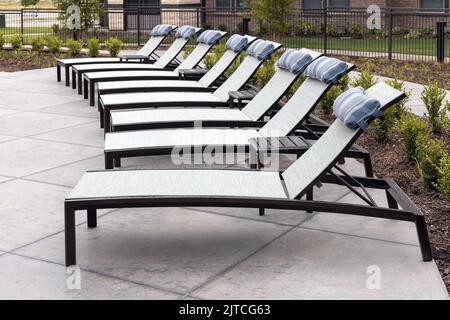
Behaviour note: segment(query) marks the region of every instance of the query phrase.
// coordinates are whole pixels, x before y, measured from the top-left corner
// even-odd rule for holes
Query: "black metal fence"
[[[339,10],[335,9],[311,10],[298,11],[285,17],[286,27],[280,32],[275,32],[265,23],[252,18],[246,9],[235,10],[195,7],[184,8],[162,7],[129,7],[127,8],[108,8],[94,26],[85,31],[79,33],[79,37],[84,40],[95,36],[102,41],[110,37],[118,37],[128,46],[139,46],[144,44],[153,26],[160,23],[167,23],[179,25],[189,24],[200,27],[221,29],[231,33],[242,32],[245,28],[252,34],[265,38],[282,42],[285,47],[298,48],[305,47],[318,50],[330,54],[360,56],[379,58],[438,61],[450,59],[449,28],[440,26],[441,34],[437,32],[439,22],[450,23],[450,14],[443,12],[428,12],[417,10],[382,9],[377,16],[372,16],[364,9]],[[73,36],[72,31],[64,28],[64,22],[59,19],[60,14],[58,10],[45,9],[0,11],[0,33],[4,33],[7,42],[12,35],[21,34],[26,44],[32,36],[56,35],[65,40]],[[368,28],[367,21],[379,23],[377,28]],[[168,42],[173,40],[169,37]]]

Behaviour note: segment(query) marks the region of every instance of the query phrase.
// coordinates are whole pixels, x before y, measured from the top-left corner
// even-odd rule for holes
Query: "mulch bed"
[[[12,72],[30,70],[36,69],[45,68],[56,66],[56,60],[55,56],[47,52],[44,52],[37,55],[37,54],[31,51],[22,51],[19,57],[14,51],[10,50],[0,50],[0,71],[5,72]]]
[[[335,56],[340,59],[355,64],[357,67],[357,71],[367,70],[376,75],[380,75],[396,79],[427,85],[430,80],[437,81],[439,86],[448,90],[450,90],[450,63],[441,63],[443,64],[421,61],[386,60],[388,59],[341,56]]]
[[[450,293],[450,204],[439,192],[428,190],[421,181],[419,173],[416,165],[408,163],[405,157],[402,149],[403,139],[399,132],[395,132],[386,144],[380,143],[376,140],[374,132],[369,129],[358,139],[357,144],[361,146],[370,152],[375,175],[381,177],[392,177],[402,189],[420,209],[425,216],[434,258],[449,293]],[[446,141],[447,150],[450,150],[450,129],[438,136]],[[334,116],[330,114],[326,115],[319,111],[317,113],[318,116],[330,123],[334,120]]]

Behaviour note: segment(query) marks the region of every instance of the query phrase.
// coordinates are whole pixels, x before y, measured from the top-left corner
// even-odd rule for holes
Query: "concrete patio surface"
[[[81,289],[67,289],[64,253],[63,200],[86,170],[103,169],[103,131],[99,128],[97,111],[71,89],[56,81],[56,70],[51,69],[0,74],[0,299],[309,299],[449,299],[435,262],[422,262],[414,225],[406,222],[321,213],[268,210],[266,216],[259,217],[257,210],[225,208],[166,208],[103,210],[99,212],[98,228],[87,229],[83,212],[77,215],[77,252],[81,275]],[[355,203],[359,201],[345,188],[327,186],[316,190],[317,199]],[[160,168],[172,166],[169,157],[149,157],[123,160],[123,167]],[[348,160],[343,167],[354,174],[363,174],[363,167],[359,162]],[[374,288],[367,284],[375,276],[380,280],[379,287]],[[374,193],[373,197],[383,204],[384,193]],[[291,160],[285,157],[282,164],[287,165]],[[374,276],[368,270],[378,270]]]

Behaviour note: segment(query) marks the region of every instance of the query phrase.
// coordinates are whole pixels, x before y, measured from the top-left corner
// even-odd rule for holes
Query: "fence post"
[[[392,60],[393,45],[393,17],[392,10],[390,7],[388,12],[389,14],[388,18],[389,20],[388,40],[388,59],[391,60]]]
[[[447,23],[442,21],[438,22],[437,23],[437,62],[442,63],[444,62],[445,56],[445,28]]]
[[[242,32],[244,35],[249,34],[249,23],[250,19],[248,18],[243,18],[242,24],[243,28],[242,27]]]
[[[197,7],[196,10],[196,26],[198,27],[202,26],[200,24],[200,8]]]
[[[24,21],[23,12],[23,8],[21,8],[21,28],[22,44],[24,41]]]
[[[328,24],[328,19],[327,14],[328,8],[326,4],[325,4],[323,8],[323,23],[324,27],[323,34],[323,52],[326,56],[327,53],[328,41],[328,32],[327,28]]]
[[[141,44],[140,37],[140,19],[141,21],[140,16],[140,7],[137,7],[137,44],[139,48],[140,46],[140,42]]]

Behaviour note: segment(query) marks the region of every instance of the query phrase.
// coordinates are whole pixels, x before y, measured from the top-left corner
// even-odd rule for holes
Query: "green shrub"
[[[384,112],[383,116],[375,120],[372,124],[376,137],[377,141],[382,142],[386,142],[390,137],[401,119],[403,114],[406,112],[405,105],[409,98],[406,98],[392,106]],[[391,86],[398,90],[405,92],[404,85],[404,81],[392,80],[387,80],[386,83]],[[410,93],[406,93],[408,97]]]
[[[62,44],[61,40],[58,37],[54,36],[47,36],[45,40],[47,48],[48,48],[49,52],[55,55],[59,53],[60,52],[60,48]]]
[[[221,24],[217,26],[218,30],[226,32],[227,30],[227,26],[225,24]]]
[[[73,39],[68,39],[67,42],[67,46],[69,50],[68,52],[70,57],[76,57],[80,54],[82,47],[82,46],[81,42]]]
[[[438,139],[430,139],[421,145],[418,151],[418,168],[422,179],[426,187],[430,189],[435,189],[439,178],[440,178],[440,170],[441,160],[448,156],[447,151],[445,145],[443,141]]]
[[[405,113],[401,120],[400,130],[403,136],[404,140],[403,145],[403,149],[407,160],[411,163],[416,162],[418,157],[418,153],[419,149],[429,138],[431,131],[429,127],[427,122],[410,112]]]
[[[215,64],[222,56],[226,50],[226,48],[225,44],[221,43],[214,47],[213,51],[204,58],[204,62],[206,69],[211,69]]]
[[[59,25],[57,24],[53,24],[52,27],[52,31],[54,35],[57,35],[59,33],[60,29]]]
[[[350,27],[350,32],[352,36],[353,37],[358,38],[362,38],[363,34],[361,26],[358,24],[352,24]]]
[[[266,60],[260,68],[259,68],[254,77],[254,84],[259,87],[261,88],[271,79],[274,74],[276,70],[275,65],[277,58],[273,56],[270,59]]]
[[[360,74],[357,78],[353,80],[352,85],[353,87],[357,87],[360,86],[365,89],[367,89],[377,83],[376,79],[375,79],[369,71],[365,70],[363,72],[362,70]]]
[[[441,161],[439,169],[439,173],[440,177],[439,176],[438,181],[436,187],[445,197],[449,202],[450,200],[450,156],[446,155]]]
[[[332,112],[332,108],[335,100],[342,92],[342,90],[337,86],[332,86],[321,100],[320,103],[320,108],[327,114],[331,113]]]
[[[0,50],[4,49],[3,48],[4,43],[5,45],[5,39],[3,33],[0,33]]]
[[[316,34],[316,28],[314,24],[312,23],[307,22],[303,21],[300,21],[298,25],[295,28],[295,34],[299,36],[312,36]]]
[[[448,104],[443,104],[446,94],[446,90],[439,88],[437,81],[430,81],[428,86],[422,91],[421,98],[424,103],[427,110],[427,117],[434,132],[440,132],[444,126],[448,123],[448,117],[447,112],[448,108]]]
[[[10,38],[10,42],[13,50],[17,51],[17,50],[21,49],[22,43],[22,35],[20,34],[16,34]]]
[[[30,43],[32,46],[32,50],[35,52],[39,53],[43,52],[43,51],[45,44],[44,40],[40,37],[33,37],[30,39]]]
[[[98,57],[99,54],[100,44],[99,40],[96,38],[92,38],[88,40],[88,48],[89,56],[92,57]]]
[[[122,48],[123,42],[119,39],[117,37],[113,37],[108,39],[105,44],[107,49],[112,57],[116,57]]]

